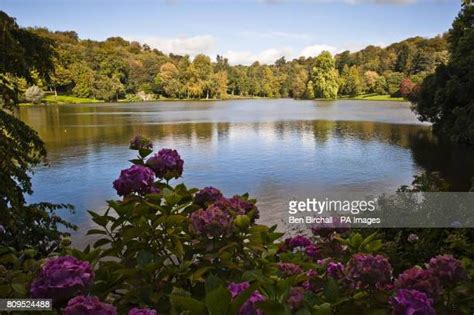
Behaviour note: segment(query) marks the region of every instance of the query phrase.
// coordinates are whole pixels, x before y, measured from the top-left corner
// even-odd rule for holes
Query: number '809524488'
[[[49,299],[0,299],[0,311],[23,310],[29,310],[33,311],[38,310],[52,310],[52,301]]]

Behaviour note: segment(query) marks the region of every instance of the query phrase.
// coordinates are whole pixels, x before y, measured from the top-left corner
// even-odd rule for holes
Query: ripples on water
[[[401,185],[411,183],[413,175],[425,170],[440,170],[456,190],[466,189],[473,175],[474,163],[473,154],[462,149],[440,145],[432,136],[430,126],[418,123],[407,103],[389,102],[338,101],[330,102],[284,100],[247,100],[216,102],[177,102],[23,107],[18,111],[21,118],[38,131],[47,144],[50,167],[40,167],[35,170],[32,201],[68,202],[76,205],[77,213],[69,218],[84,230],[91,224],[85,210],[103,208],[106,199],[117,198],[111,184],[122,169],[129,166],[127,160],[133,157],[135,152],[127,150],[129,139],[138,133],[152,138],[156,148],[165,147],[177,148],[185,161],[185,174],[183,180],[189,186],[200,187],[212,185],[220,188],[228,195],[247,192],[258,199],[262,223],[281,223],[289,199],[311,197],[317,193],[334,192],[367,192],[372,193],[393,192]]]

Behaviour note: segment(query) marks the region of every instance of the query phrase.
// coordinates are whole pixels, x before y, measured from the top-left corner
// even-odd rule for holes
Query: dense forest
[[[449,59],[447,36],[441,35],[430,39],[415,37],[385,47],[369,46],[357,52],[345,51],[334,56],[327,52],[308,58],[301,57],[287,62],[283,56],[270,66],[256,62],[249,66],[239,65],[230,65],[227,59],[218,55],[214,61],[209,57],[201,54],[194,57],[166,54],[145,44],[127,41],[120,37],[112,37],[103,41],[83,40],[73,31],[57,31],[53,32],[43,28],[30,28],[27,30],[50,41],[56,53],[54,59],[55,71],[48,82],[36,75],[36,82],[33,87],[24,84],[23,89],[26,93],[26,100],[31,102],[40,101],[44,91],[79,97],[92,98],[108,101],[123,99],[131,101],[164,98],[197,98],[256,97],[335,98],[342,95],[353,96],[369,93],[396,96],[407,96],[416,84],[420,84],[427,75],[433,73],[438,65],[446,63]]]

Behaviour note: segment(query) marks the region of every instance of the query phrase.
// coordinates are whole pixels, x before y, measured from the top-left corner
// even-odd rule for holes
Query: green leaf
[[[287,306],[281,303],[279,303],[275,301],[266,301],[258,303],[257,304],[258,309],[263,310],[264,314],[281,315],[290,315],[291,313]]]
[[[212,274],[208,276],[205,283],[206,293],[208,293],[212,291],[213,290],[225,285],[224,281],[222,280],[218,277]]]
[[[153,256],[151,252],[144,250],[140,251],[139,251],[137,255],[137,263],[139,267],[143,267],[148,264],[152,262]]]
[[[171,294],[170,297],[171,304],[177,309],[180,311],[190,311],[192,315],[193,314],[200,315],[206,315],[207,313],[206,305],[203,303],[197,300],[187,296],[184,296],[175,294]]]
[[[331,309],[331,304],[327,303],[324,303],[320,305],[316,305],[312,308],[314,309],[314,314],[317,315],[330,315],[332,314]]]
[[[231,295],[228,289],[224,287],[220,287],[213,290],[207,294],[205,299],[209,314],[213,315],[228,314],[228,309],[230,306],[231,299]]]
[[[94,243],[93,247],[95,248],[100,247],[111,242],[109,239],[103,238],[98,240]]]
[[[324,289],[324,293],[328,300],[328,301],[332,302],[336,302],[340,295],[340,291],[339,286],[336,280],[333,278],[328,277],[328,279],[325,285]]]
[[[192,276],[192,280],[195,281],[203,280],[202,277],[207,271],[213,268],[214,267],[208,266],[204,267],[203,267],[194,272]]]
[[[95,235],[97,234],[104,235],[108,234],[105,231],[97,229],[91,229],[85,234],[88,235]]]
[[[26,284],[18,283],[12,283],[11,286],[14,291],[23,296],[27,293],[27,291],[25,285]]]

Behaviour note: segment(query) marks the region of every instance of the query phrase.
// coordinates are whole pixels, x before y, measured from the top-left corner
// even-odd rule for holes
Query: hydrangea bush
[[[131,140],[130,148],[139,152],[137,158],[132,160],[132,166],[122,171],[113,185],[120,199],[107,202],[109,207],[104,213],[90,212],[96,226],[87,233],[95,237],[95,243],[83,250],[65,247],[56,256],[46,259],[39,267],[33,262],[24,280],[26,289],[15,296],[45,297],[53,299],[55,311],[69,315],[82,314],[124,314],[139,315],[176,314],[469,314],[474,307],[473,268],[471,260],[465,257],[462,261],[446,252],[406,268],[391,255],[390,247],[379,238],[380,232],[368,233],[340,226],[314,227],[306,233],[284,238],[275,228],[257,224],[258,212],[257,203],[246,195],[226,196],[216,187],[190,188],[179,182],[185,164],[176,150],[163,149],[153,156],[151,142],[141,137]],[[7,277],[15,277],[15,272],[0,266],[0,291]],[[0,252],[0,262],[8,264],[11,257],[21,257],[22,253]],[[415,245],[423,242],[424,236],[414,235],[407,242]]]

